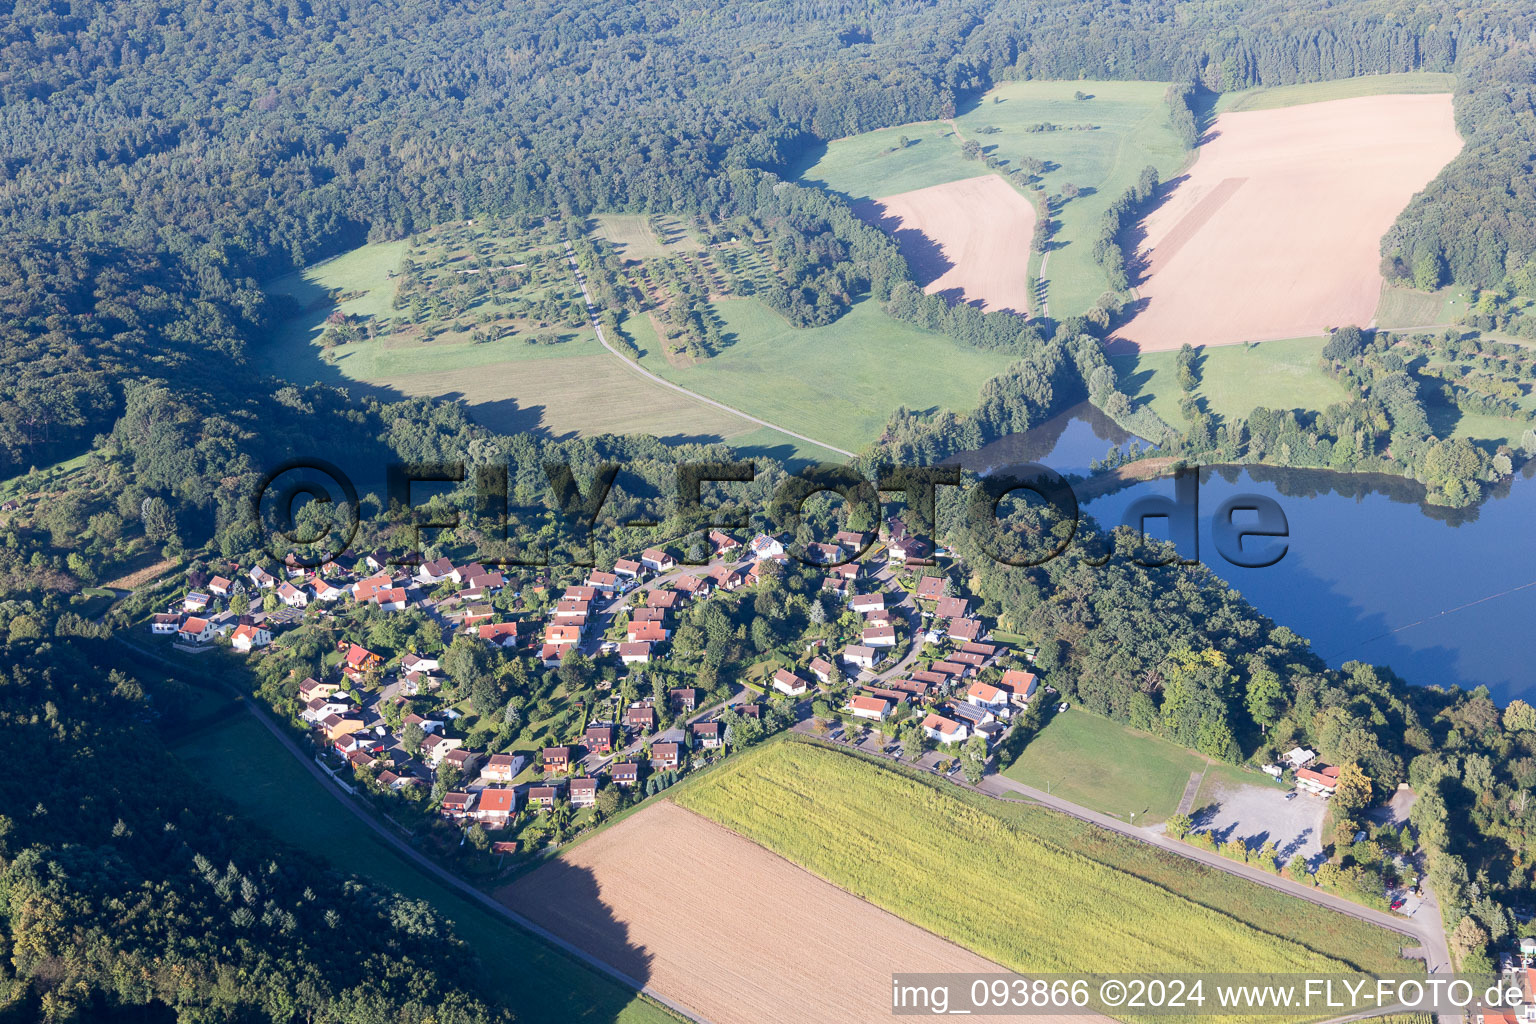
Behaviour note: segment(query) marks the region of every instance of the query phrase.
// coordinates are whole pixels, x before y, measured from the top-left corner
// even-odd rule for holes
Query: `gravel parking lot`
[[[1211,789],[1212,798],[1204,798],[1193,814],[1196,830],[1210,830],[1220,843],[1241,837],[1250,850],[1256,851],[1266,842],[1274,842],[1282,863],[1297,855],[1304,856],[1312,867],[1323,857],[1321,831],[1327,805],[1322,799],[1303,793],[1287,801],[1288,790],[1278,785],[1238,784],[1222,781]]]

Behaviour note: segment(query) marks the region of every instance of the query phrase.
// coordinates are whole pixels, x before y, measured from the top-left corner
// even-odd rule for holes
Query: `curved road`
[[[615,349],[609,342],[605,335],[587,288],[584,276],[576,260],[570,241],[566,238],[565,243],[567,257],[587,309],[589,320],[596,332],[597,338],[604,347],[634,372],[655,383],[700,402],[732,414],[756,424],[849,458],[857,457],[854,452],[848,451],[788,429],[782,426],[751,415],[741,410],[709,398],[669,381],[647,370]]]

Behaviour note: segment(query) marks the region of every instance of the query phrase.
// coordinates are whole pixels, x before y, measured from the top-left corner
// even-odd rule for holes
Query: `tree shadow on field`
[[[871,201],[856,205],[855,212],[866,222],[885,231],[894,238],[903,257],[908,263],[919,286],[925,287],[953,268],[955,264],[944,255],[941,243],[915,228],[903,227],[901,218],[889,214],[881,203]]]
[[[1129,226],[1123,228],[1117,240],[1125,256],[1127,277],[1133,287],[1143,285],[1152,272],[1155,253],[1148,253],[1145,248],[1147,234],[1146,225],[1149,218],[1167,203],[1178,186],[1188,180],[1189,174],[1183,174],[1161,183],[1154,198]]]
[[[556,1012],[548,1018],[596,1023],[615,1021],[636,998],[620,987],[625,983],[637,991],[650,984],[654,957],[647,949],[630,941],[628,927],[602,899],[601,888],[591,870],[556,858],[497,893],[499,901],[573,948],[623,975],[623,984],[604,973],[605,985],[583,984],[578,991],[557,992],[554,988],[562,983],[536,961],[525,964],[530,975],[521,986],[548,987],[547,1009]],[[594,974],[599,969],[566,949],[551,949],[549,956],[569,957]],[[553,1004],[569,998],[570,1006]]]

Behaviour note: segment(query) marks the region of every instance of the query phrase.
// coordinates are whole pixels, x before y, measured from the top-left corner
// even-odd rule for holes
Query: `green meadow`
[[[665,379],[759,417],[853,451],[876,439],[895,408],[967,410],[975,406],[982,383],[1006,369],[1008,357],[967,347],[944,336],[891,319],[871,300],[861,301],[835,323],[819,328],[794,329],[778,314],[755,299],[719,299],[711,304],[722,323],[726,346],[715,356],[687,366],[672,366],[654,345],[642,346],[642,364]],[[646,337],[643,330],[634,336],[637,343]]]
[[[1197,391],[1212,412],[1222,417],[1245,417],[1256,407],[1318,411],[1349,398],[1344,388],[1325,374],[1318,363],[1324,340],[1320,338],[1305,338],[1240,345],[1201,348],[1199,355],[1200,382]],[[1110,361],[1128,394],[1139,402],[1147,402],[1167,423],[1181,424],[1180,400],[1182,395],[1176,376],[1176,351],[1110,355]]]
[[[1329,81],[1236,91],[1225,93],[1218,97],[1214,110],[1219,113],[1271,109],[1334,100],[1391,94],[1428,94],[1453,92],[1455,87],[1455,75],[1446,73],[1413,72],[1409,73],[1370,75]]]

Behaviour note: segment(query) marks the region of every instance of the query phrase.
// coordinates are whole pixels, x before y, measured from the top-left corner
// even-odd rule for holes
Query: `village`
[[[313,743],[317,760],[339,785],[366,797],[403,829],[433,833],[443,854],[467,842],[493,860],[553,847],[737,748],[785,728],[909,762],[940,775],[979,777],[1019,716],[1045,688],[1031,667],[1035,649],[994,635],[957,582],[959,564],[893,519],[876,536],[848,530],[809,548],[810,567],[791,558],[782,537],[709,531],[707,564],[685,565],[666,547],[647,548],[604,569],[522,577],[443,557],[397,567],[382,553],[346,554],[317,568],[226,564],[190,573],[185,594],[148,622],[148,631],[177,653],[195,660],[221,650],[261,662],[325,637],[325,672],[280,680],[281,694],[263,692]],[[761,630],[751,600],[794,589],[808,613],[740,677],[701,685],[692,668],[698,636],[740,619],[743,636]],[[447,667],[456,647],[491,673],[544,673],[567,708],[547,723],[513,722],[517,699],[509,699],[495,728],[485,727],[491,699],[457,684]],[[415,632],[392,626],[417,621]]]

